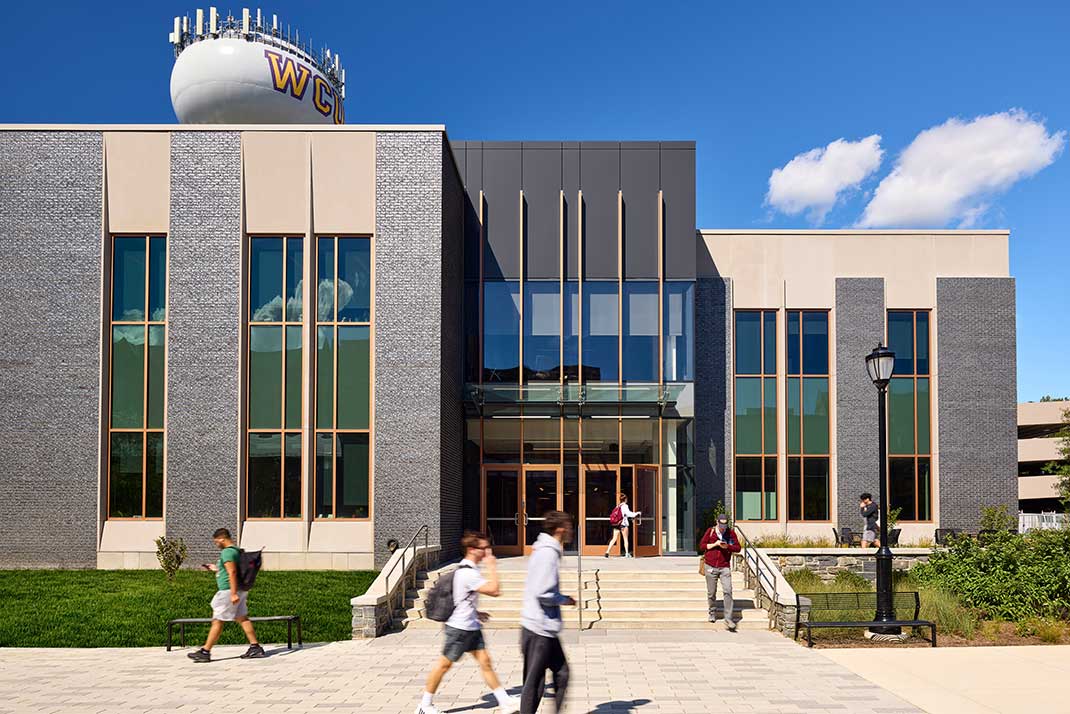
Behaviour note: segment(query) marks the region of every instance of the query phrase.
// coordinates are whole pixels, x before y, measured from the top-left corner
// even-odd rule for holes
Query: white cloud
[[[883,154],[880,145],[881,137],[875,134],[855,142],[838,139],[823,147],[819,147],[798,155],[781,168],[774,169],[770,176],[766,203],[779,211],[789,215],[796,215],[806,212],[808,219],[815,223],[821,223],[829,211],[844,193],[855,188],[880,166]]]
[[[1065,146],[1066,131],[1048,133],[1042,121],[1032,118],[1019,108],[1005,112],[978,117],[968,122],[955,118],[919,133],[898,158],[892,172],[881,181],[859,222],[859,227],[942,227],[955,220],[961,228],[978,224],[989,205],[991,196],[1008,189],[1019,180],[1032,176],[1052,163]]]

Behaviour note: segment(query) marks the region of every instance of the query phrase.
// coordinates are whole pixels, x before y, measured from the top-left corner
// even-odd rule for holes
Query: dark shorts
[[[482,631],[478,630],[468,631],[445,626],[445,640],[442,655],[452,662],[457,662],[465,653],[486,649]]]

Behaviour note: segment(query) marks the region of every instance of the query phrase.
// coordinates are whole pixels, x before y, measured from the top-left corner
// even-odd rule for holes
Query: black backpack
[[[454,576],[460,568],[467,568],[472,566],[462,564],[457,568],[441,575],[428,594],[425,603],[425,611],[428,619],[438,622],[447,622],[455,609],[455,604],[453,598],[453,584]]]
[[[258,551],[246,551],[239,548],[239,558],[237,564],[238,589],[242,591],[249,591],[253,586],[258,573],[262,565],[262,549]]]

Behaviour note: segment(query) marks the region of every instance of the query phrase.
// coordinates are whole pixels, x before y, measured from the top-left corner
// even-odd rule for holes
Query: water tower
[[[315,51],[310,41],[302,42],[299,33],[281,25],[275,15],[269,17],[243,9],[241,18],[219,16],[215,7],[210,7],[206,18],[203,10],[197,9],[194,17],[175,17],[173,30],[169,37],[176,56],[170,83],[171,101],[180,123],[209,124],[287,124],[344,123],[345,74],[338,55],[325,48]]]

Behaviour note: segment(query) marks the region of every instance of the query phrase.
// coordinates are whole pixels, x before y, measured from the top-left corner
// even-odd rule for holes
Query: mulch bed
[[[1058,644],[1044,641],[1035,635],[1019,635],[1013,623],[988,623],[985,627],[976,629],[973,639],[951,634],[938,633],[937,639],[938,647],[1016,646],[1043,645]],[[902,643],[876,642],[864,638],[861,630],[855,635],[842,635],[814,636],[814,648],[903,648],[920,647],[927,648],[931,645],[923,638],[915,636]],[[804,634],[800,633],[799,645],[806,647]],[[1063,643],[1068,640],[1064,636]]]

